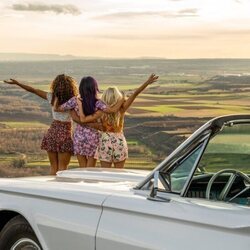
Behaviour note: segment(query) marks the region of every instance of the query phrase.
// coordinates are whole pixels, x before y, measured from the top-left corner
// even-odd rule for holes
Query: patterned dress
[[[74,153],[76,155],[80,155],[90,157],[94,157],[97,147],[99,143],[100,135],[99,131],[93,128],[86,126],[77,124],[73,135]],[[72,97],[72,98],[61,106],[61,108],[65,110],[69,110],[74,109],[79,116],[79,108],[77,102],[77,97]],[[95,107],[96,111],[99,110],[103,111],[108,107],[102,101],[98,100],[96,101]]]
[[[95,154],[95,158],[100,160],[101,161],[113,163],[111,162],[121,162],[127,159],[128,157],[128,148],[127,144],[126,139],[123,133],[124,119],[124,113],[120,113],[120,116],[117,124],[113,124],[108,120],[107,115],[108,114],[104,114],[102,118],[103,130],[104,130],[101,134],[101,138]]]
[[[61,153],[68,152],[72,154],[73,152],[72,130],[72,124],[71,117],[69,113],[70,112],[54,112],[52,107],[52,111],[53,121],[48,130],[45,134],[42,140],[41,147],[41,149],[45,150],[49,152],[54,152]],[[52,97],[53,96],[51,92],[47,93],[47,100],[50,105]]]

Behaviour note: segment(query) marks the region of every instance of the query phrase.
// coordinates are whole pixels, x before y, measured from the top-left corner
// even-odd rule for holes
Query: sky
[[[70,55],[85,57],[100,57],[123,58],[148,57],[173,58],[250,58],[250,0],[45,0],[24,0],[0,0],[0,28],[1,32],[0,43],[0,53],[32,53]]]

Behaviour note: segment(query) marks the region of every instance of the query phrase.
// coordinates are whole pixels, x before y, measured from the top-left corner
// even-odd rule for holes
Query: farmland
[[[82,75],[94,75],[99,82],[100,91],[103,91],[107,86],[116,85],[129,96],[136,87],[145,80],[150,73],[154,72],[160,75],[159,81],[151,86],[142,94],[136,100],[134,104],[128,111],[124,130],[129,143],[130,157],[126,165],[127,168],[144,168],[149,169],[155,166],[159,160],[164,158],[178,145],[197,128],[211,117],[235,113],[248,113],[250,104],[250,60],[226,60],[222,59],[214,60],[141,60],[97,60],[67,61],[53,62],[53,68],[51,62],[0,62],[0,79],[16,78],[43,90],[49,90],[49,84],[55,75],[59,73],[67,73],[79,80]],[[44,152],[40,150],[40,141],[50,122],[51,118],[49,105],[44,101],[18,88],[0,83],[0,135],[0,153],[1,165],[11,166],[14,159],[18,158],[20,154],[25,154],[27,158],[26,168],[32,175],[37,169],[37,174],[47,174],[48,161]],[[77,167],[77,162],[73,156],[69,167]]]

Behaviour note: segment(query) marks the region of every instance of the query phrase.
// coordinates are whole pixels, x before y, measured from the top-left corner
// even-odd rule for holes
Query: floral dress
[[[71,118],[69,112],[54,112],[52,108],[53,121],[48,130],[45,134],[42,140],[41,147],[41,149],[51,152],[63,153],[68,152],[72,154],[73,152],[72,130],[72,125]],[[51,92],[47,93],[47,100],[50,105],[52,97],[53,96]]]
[[[127,159],[128,157],[128,148],[127,144],[126,139],[123,133],[124,119],[124,113],[121,113],[120,116],[118,123],[115,125],[110,123],[107,118],[107,115],[104,114],[102,118],[103,131],[101,134],[101,138],[95,154],[95,158],[105,162],[121,162]]]
[[[90,157],[94,157],[97,147],[99,143],[100,135],[99,131],[93,128],[83,125],[81,125],[77,124],[73,135],[73,140],[74,154],[76,155],[80,155]],[[77,102],[77,97],[72,97],[72,98],[62,105],[61,106],[61,107],[64,111],[74,109],[79,116],[79,108]],[[98,100],[96,101],[95,107],[96,111],[99,110],[103,111],[108,107],[102,101]]]

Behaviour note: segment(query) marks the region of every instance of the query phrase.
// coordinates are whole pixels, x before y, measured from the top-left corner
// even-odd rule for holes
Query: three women
[[[63,170],[67,168],[72,153],[76,154],[80,167],[94,167],[96,163],[96,159],[99,159],[102,167],[110,167],[113,163],[115,167],[122,168],[128,155],[127,143],[123,133],[124,116],[126,111],[134,101],[138,94],[142,92],[148,85],[156,81],[159,77],[152,74],[145,83],[140,86],[126,101],[123,95],[116,87],[110,87],[103,93],[102,100],[98,100],[98,85],[95,79],[91,77],[86,77],[82,78],[79,88],[79,97],[77,90],[76,83],[72,77],[63,74],[56,77],[52,83],[49,92],[37,89],[21,83],[13,79],[4,82],[10,84],[14,84],[46,100],[50,103],[52,110],[53,121],[42,141],[41,148],[47,151],[51,167],[50,174],[54,175],[59,170]],[[72,110],[81,118],[76,118],[77,124],[72,141],[72,124],[71,120]],[[103,128],[100,140],[100,135],[96,123],[100,118]]]

